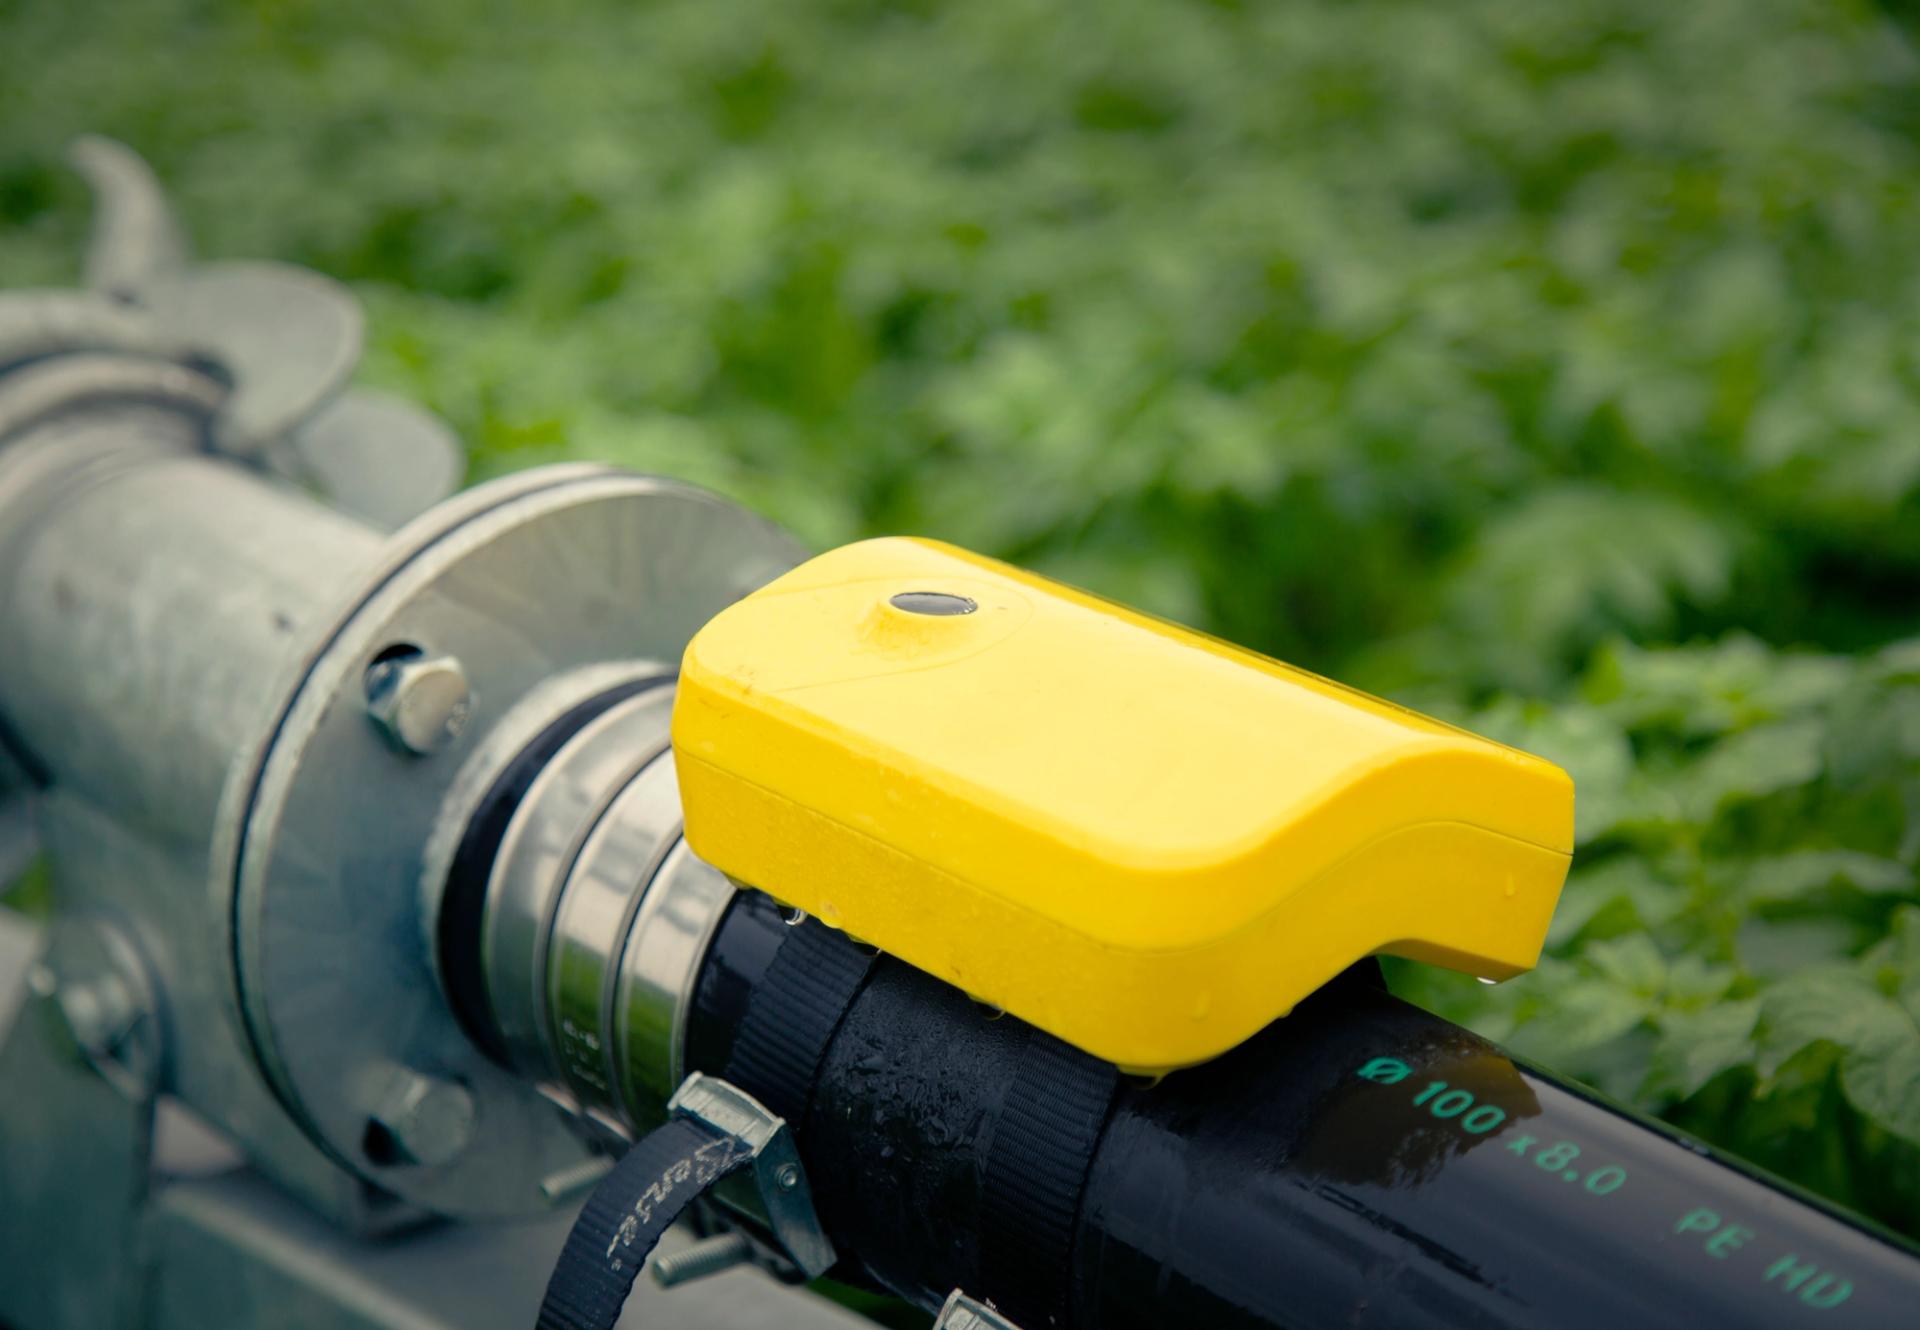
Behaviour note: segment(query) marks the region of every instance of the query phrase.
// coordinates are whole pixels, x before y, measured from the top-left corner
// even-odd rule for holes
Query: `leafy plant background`
[[[1406,966],[1394,978],[1417,999],[1911,1234],[1920,1227],[1920,70],[1901,9],[1774,0],[1193,4],[1116,0],[1083,9],[1034,0],[463,4],[393,0],[77,3],[0,3],[0,282],[71,282],[86,206],[58,151],[78,131],[113,133],[151,155],[207,254],[281,257],[346,278],[368,301],[377,338],[364,376],[429,402],[470,440],[481,475],[578,455],[676,474],[736,495],[823,546],[875,532],[919,531],[990,551],[1462,721],[1565,762],[1580,781],[1579,856],[1541,968],[1496,990]]]

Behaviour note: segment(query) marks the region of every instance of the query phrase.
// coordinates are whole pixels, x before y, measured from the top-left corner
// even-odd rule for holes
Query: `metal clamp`
[[[714,1194],[724,1203],[764,1225],[786,1257],[805,1279],[816,1278],[837,1261],[836,1251],[820,1225],[789,1125],[746,1093],[723,1079],[696,1072],[690,1075],[668,1103],[670,1117],[693,1119],[743,1142],[752,1153],[752,1168],[719,1183]]]
[[[950,1293],[931,1330],[1022,1330],[1016,1324],[989,1305],[969,1297],[958,1287]]]

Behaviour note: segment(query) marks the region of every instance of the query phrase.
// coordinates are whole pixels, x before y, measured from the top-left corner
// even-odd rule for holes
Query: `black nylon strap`
[[[713,1183],[752,1162],[751,1150],[745,1142],[692,1119],[680,1118],[661,1126],[633,1146],[590,1196],[569,1234],[550,1280],[538,1315],[537,1330],[612,1330],[648,1255],[671,1224]]]
[[[1118,1085],[1117,1069],[1035,1028],[994,1130],[985,1166],[980,1221],[981,1288],[1027,1330],[1066,1324],[1073,1241],[1088,1171]]]
[[[751,1162],[747,1144],[695,1120],[673,1119],[637,1143],[593,1193],[576,1222],[549,1283],[536,1330],[611,1330],[649,1253],[668,1227],[714,1182]],[[809,920],[789,931],[751,1000],[728,1061],[725,1078],[756,1098],[770,1111],[798,1127],[812,1099],[814,1081],[829,1043],[873,964],[874,955],[822,924]]]
[[[798,1131],[805,1122],[818,1071],[831,1040],[874,963],[874,955],[835,930],[810,919],[789,930],[752,997],[728,1059],[725,1079],[752,1095]]]

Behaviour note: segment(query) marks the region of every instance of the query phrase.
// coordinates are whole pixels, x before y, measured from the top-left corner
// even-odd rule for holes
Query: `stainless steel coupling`
[[[430,870],[448,879],[434,907],[442,926],[436,941],[442,986],[480,1044],[584,1114],[621,1133],[659,1121],[684,1071],[685,1023],[698,968],[734,890],[686,848],[668,727],[674,692],[670,671],[647,662],[560,680],[497,728],[499,740],[475,754],[444,814]],[[466,932],[458,925],[462,911],[478,916]]]

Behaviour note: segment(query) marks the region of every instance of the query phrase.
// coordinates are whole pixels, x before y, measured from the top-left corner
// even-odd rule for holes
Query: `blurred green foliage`
[[[58,152],[80,130],[113,133],[152,156],[207,254],[291,259],[351,280],[370,304],[377,339],[365,376],[431,403],[472,441],[481,473],[583,455],[681,475],[741,497],[822,546],[876,531],[916,531],[987,550],[1442,713],[1560,759],[1580,778],[1579,860],[1541,970],[1496,990],[1396,966],[1406,992],[1900,1228],[1920,1221],[1920,65],[1900,15],[1868,4],[1781,0],[1042,4],[1040,0],[466,4],[373,0],[12,4],[0,8],[0,284],[70,280],[85,208]]]

